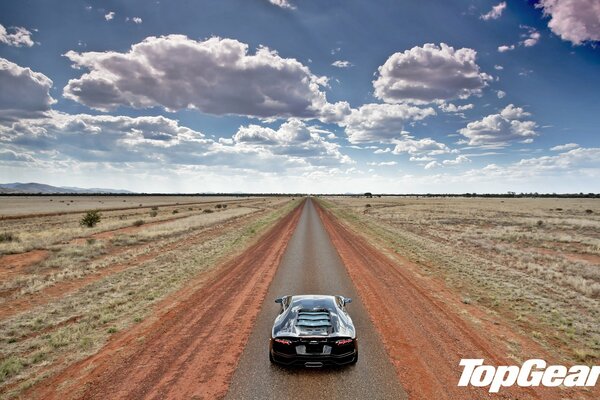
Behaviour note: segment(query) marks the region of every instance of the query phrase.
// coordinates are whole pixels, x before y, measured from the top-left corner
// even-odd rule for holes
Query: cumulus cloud
[[[344,102],[333,104],[328,103],[323,88],[327,86],[327,78],[314,75],[308,68],[295,59],[280,57],[276,52],[262,46],[253,54],[249,54],[247,45],[236,40],[213,37],[204,41],[196,41],[182,35],[170,35],[159,37],[149,37],[140,43],[133,45],[128,53],[108,52],[79,52],[69,51],[66,55],[76,69],[85,69],[89,71],[78,78],[70,80],[64,90],[64,96],[93,108],[106,111],[122,105],[138,108],[161,106],[168,110],[195,109],[215,115],[235,114],[266,118],[277,117],[323,118],[328,121],[339,119],[349,112],[349,105]]]
[[[583,168],[587,167],[592,168],[598,168],[598,161],[600,158],[600,148],[576,148],[566,152],[551,156],[544,156],[536,158],[524,159],[517,163],[516,167],[525,167],[530,169],[534,169],[538,171],[561,170],[567,170],[577,168]]]
[[[335,60],[331,65],[338,68],[348,68],[354,65],[350,62],[345,60]]]
[[[397,162],[395,161],[390,161],[386,162],[367,162],[367,165],[372,166],[393,166],[397,165]]]
[[[25,68],[3,58],[0,58],[0,105],[0,121],[5,120],[14,120],[20,118],[27,118],[38,117],[50,109],[50,106],[56,101],[50,96],[49,91],[53,83],[48,77],[41,73],[32,71],[30,68]]]
[[[0,161],[19,162],[36,162],[33,156],[29,154],[25,153],[19,153],[9,149],[0,149]]]
[[[502,53],[505,52],[510,51],[515,49],[515,45],[502,45],[497,48],[498,52]]]
[[[436,114],[435,110],[430,107],[424,108],[403,104],[378,104],[374,103],[363,105],[356,109],[352,109],[351,113],[344,118],[339,124],[344,127],[349,141],[353,143],[378,142],[387,143],[401,136],[405,125],[412,121],[417,121]]]
[[[405,153],[416,156],[432,156],[456,152],[455,150],[451,150],[448,146],[433,139],[429,138],[416,139],[407,135],[403,139],[394,141],[396,145],[392,153],[395,154],[401,154]]]
[[[549,149],[552,151],[561,151],[568,150],[579,147],[579,145],[575,143],[566,143],[568,144],[558,145],[551,148]]]
[[[502,91],[503,90],[498,90],[496,93],[498,98],[501,99],[505,97],[506,96],[506,92]]]
[[[464,155],[459,155],[453,160],[445,160],[442,162],[444,166],[445,165],[457,165],[466,163],[470,163],[471,161],[469,158]]]
[[[404,102],[423,103],[459,98],[464,100],[472,95],[479,95],[483,89],[493,78],[489,75],[480,71],[480,67],[476,62],[477,51],[469,48],[456,49],[442,42],[439,46],[430,43],[420,47],[414,47],[401,53],[396,53],[389,57],[385,63],[379,67],[377,79],[373,83],[375,97],[389,103],[400,103]]]
[[[284,155],[306,161],[313,165],[349,164],[353,161],[347,156],[342,154],[339,150],[339,145],[328,141],[321,135],[329,133],[315,127],[307,126],[303,121],[296,119],[290,119],[281,125],[278,130],[253,124],[240,127],[233,137],[233,143],[241,145],[259,147],[269,146],[269,151],[277,155]]]
[[[152,163],[160,165],[185,165],[224,166],[228,168],[261,171],[281,172],[291,168],[305,168],[351,164],[353,160],[339,152],[339,145],[327,140],[325,131],[316,127],[311,127],[298,120],[287,121],[277,130],[255,125],[240,128],[237,133],[228,139],[212,140],[200,132],[181,125],[178,121],[161,116],[151,117],[139,117],[79,114],[74,115],[51,111],[43,119],[24,119],[12,123],[0,125],[0,147],[39,154],[52,153],[52,159],[83,162],[124,163]]]
[[[297,8],[287,0],[269,0],[270,3],[281,8],[293,9]]]
[[[579,45],[587,41],[600,41],[600,3],[596,0],[540,0],[535,7],[542,8],[545,16],[550,17],[548,25],[552,32],[559,36],[564,40],[569,41],[576,45]]]
[[[455,104],[451,103],[442,103],[438,106],[443,112],[450,113],[460,113],[464,111],[469,110],[474,108],[474,104],[468,104],[457,106]]]
[[[106,21],[110,21],[114,19],[115,14],[116,13],[111,11],[104,15],[104,17]]]
[[[506,8],[506,2],[502,2],[492,7],[492,9],[487,13],[480,16],[480,20],[481,19],[486,21],[500,18],[503,12]]]
[[[467,138],[466,143],[473,146],[506,146],[510,141],[531,139],[538,135],[536,131],[537,125],[534,121],[523,120],[531,114],[525,111],[521,108],[509,103],[500,113],[488,115],[481,120],[469,123],[466,127],[459,130],[459,133]]]
[[[501,65],[494,65],[494,69],[498,70],[502,70],[505,68]]]
[[[525,31],[528,31],[520,36],[524,39],[518,43],[521,45],[527,47],[531,47],[536,45],[539,41],[541,37],[541,34],[535,28],[525,25],[520,25],[521,28],[527,30]]]
[[[32,47],[34,43],[31,37],[32,33],[24,27],[13,27],[9,28],[10,32],[0,23],[0,42],[10,46],[17,47]]]
[[[424,169],[428,170],[437,168],[441,166],[442,165],[438,162],[436,161],[432,161],[428,163],[424,166]]]
[[[130,21],[136,24],[142,24],[143,21],[142,18],[138,17],[133,17],[131,18],[127,17],[126,20],[126,22]]]

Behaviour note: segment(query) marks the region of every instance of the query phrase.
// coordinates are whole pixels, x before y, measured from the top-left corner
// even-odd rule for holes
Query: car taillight
[[[285,339],[275,338],[274,341],[281,344],[288,345],[292,344],[292,341],[287,339]]]
[[[337,340],[336,343],[338,345],[344,345],[352,343],[353,340],[351,339],[339,339],[341,340]]]

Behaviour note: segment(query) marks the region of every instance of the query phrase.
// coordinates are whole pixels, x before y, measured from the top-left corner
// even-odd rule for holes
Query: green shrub
[[[0,233],[0,243],[4,243],[18,241],[18,237],[12,233],[10,232],[2,232],[4,233]]]
[[[222,208],[222,204],[219,204],[215,205],[215,208],[220,209]]]
[[[204,208],[203,213],[212,213],[215,212],[211,209],[205,209]]]
[[[174,210],[173,209],[172,214],[176,214],[180,212],[178,210]]]
[[[149,215],[151,216],[149,217],[156,217],[158,213],[157,211],[151,211]]]
[[[143,225],[146,222],[143,220],[137,220],[133,223],[133,227],[134,226],[138,227]]]
[[[0,364],[0,382],[3,382],[7,378],[14,375],[18,374],[22,370],[23,366],[22,362],[16,357],[12,356],[4,360]]]
[[[83,218],[81,219],[80,224],[85,227],[89,227],[89,228],[93,227],[101,221],[101,214],[96,210],[92,210],[87,212]]]

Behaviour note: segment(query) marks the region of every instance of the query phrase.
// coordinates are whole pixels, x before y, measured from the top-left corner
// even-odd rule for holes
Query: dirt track
[[[117,335],[101,352],[69,368],[59,375],[33,388],[29,394],[39,399],[98,398],[122,399],[127,398],[231,398],[400,398],[423,399],[535,398],[548,399],[571,398],[596,398],[595,393],[557,389],[503,389],[498,395],[490,395],[485,389],[456,387],[461,372],[458,363],[461,358],[484,358],[487,363],[498,365],[517,364],[507,357],[506,341],[516,343],[529,354],[537,352],[542,359],[547,355],[531,340],[514,333],[466,306],[438,280],[420,276],[415,265],[400,257],[391,259],[310,200],[283,219],[250,248],[204,277],[190,283],[186,288],[162,303],[156,316],[129,331]],[[350,308],[360,336],[361,359],[355,367],[332,371],[288,371],[269,364],[266,352],[270,324],[277,310],[271,298],[293,291],[336,292],[356,297]],[[480,317],[478,324],[468,319],[469,314]]]

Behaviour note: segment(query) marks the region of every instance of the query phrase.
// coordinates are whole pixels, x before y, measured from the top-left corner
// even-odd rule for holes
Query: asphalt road
[[[294,398],[311,399],[406,399],[406,393],[400,385],[397,376],[380,339],[360,299],[344,266],[330,240],[321,222],[310,198],[306,203],[296,230],[291,239],[270,287],[235,373],[226,399],[290,399]],[[290,294],[340,294],[354,299],[348,309],[357,329],[360,359],[356,365],[337,369],[290,369],[272,365],[268,359],[268,343],[273,321],[278,313],[279,305],[272,301],[277,297]]]

